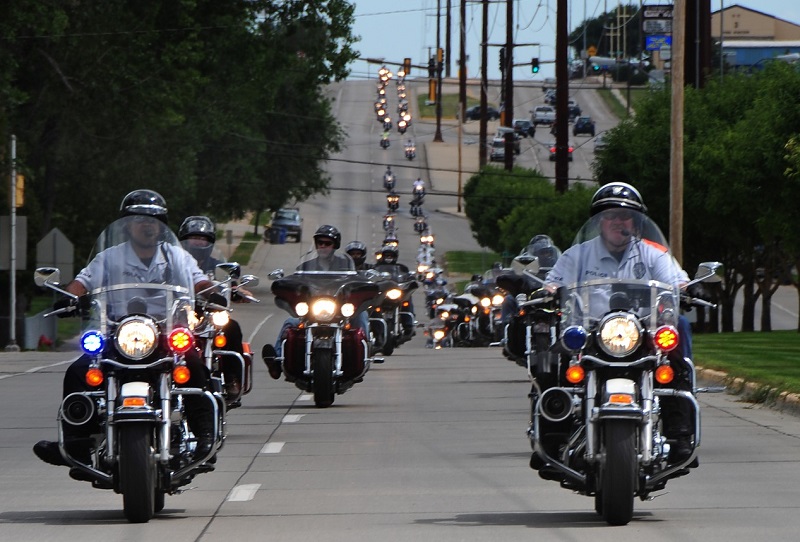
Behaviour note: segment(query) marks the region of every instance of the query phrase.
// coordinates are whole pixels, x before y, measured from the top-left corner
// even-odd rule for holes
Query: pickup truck
[[[549,125],[554,123],[556,118],[556,111],[552,106],[546,105],[541,105],[535,107],[531,112],[532,116],[531,120],[534,125],[544,124],[545,125]]]

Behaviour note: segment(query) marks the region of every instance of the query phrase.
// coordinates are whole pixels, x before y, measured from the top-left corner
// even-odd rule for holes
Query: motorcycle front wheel
[[[604,437],[605,464],[602,469],[600,489],[601,499],[600,503],[603,517],[609,525],[626,525],[632,519],[633,513],[637,464],[636,441],[636,427],[633,422],[625,420],[609,420],[605,422]]]
[[[120,424],[118,431],[119,449],[119,469],[120,485],[123,497],[123,508],[126,518],[133,523],[146,523],[155,515],[156,487],[156,468],[153,445],[153,430],[151,424],[137,423]]]
[[[313,367],[313,388],[315,404],[317,408],[326,408],[332,405],[334,401],[333,360],[333,354],[331,350],[326,349],[314,350],[312,361]]]

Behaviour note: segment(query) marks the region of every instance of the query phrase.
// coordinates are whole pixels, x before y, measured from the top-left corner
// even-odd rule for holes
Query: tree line
[[[754,331],[757,303],[762,303],[760,330],[771,331],[771,298],[781,284],[792,284],[800,293],[800,238],[797,233],[797,203],[800,199],[800,93],[800,69],[782,62],[769,63],[763,71],[708,79],[703,89],[687,88],[685,98],[684,157],[684,268],[691,272],[701,261],[716,260],[724,263],[727,277],[719,294],[722,332],[734,330],[734,304],[738,293],[743,295],[741,330]],[[480,243],[497,251],[519,251],[533,234],[548,233],[562,249],[568,247],[575,233],[587,217],[592,190],[576,182],[564,196],[557,195],[551,184],[541,173],[516,169],[510,173],[487,167],[465,184],[465,210],[472,223],[474,235]],[[652,91],[636,105],[636,116],[628,118],[606,134],[607,148],[598,153],[593,164],[594,176],[599,185],[616,180],[628,182],[640,189],[651,216],[665,232],[669,230],[671,89],[667,87]]]

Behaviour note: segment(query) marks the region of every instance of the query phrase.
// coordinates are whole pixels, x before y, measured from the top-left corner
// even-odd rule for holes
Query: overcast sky
[[[400,2],[390,2],[383,0],[356,0],[355,24],[353,33],[363,39],[355,45],[362,57],[385,58],[388,63],[401,63],[404,57],[410,57],[414,65],[425,65],[436,44],[437,1],[441,4],[441,47],[445,47],[445,19],[447,0],[404,0]],[[514,2],[515,43],[537,43],[541,45],[519,47],[515,53],[515,63],[529,62],[534,56],[543,61],[554,60],[556,10],[557,0],[525,0]],[[736,4],[800,24],[800,2],[795,0],[711,0],[712,12]],[[467,0],[467,72],[469,77],[478,77],[480,68],[481,0]],[[570,32],[585,19],[591,19],[613,8],[617,4],[612,0],[570,0],[569,28]],[[505,42],[506,1],[490,0],[488,30],[489,44]],[[451,42],[454,57],[458,55],[459,45],[458,28],[460,0],[450,0],[452,21]],[[378,66],[369,69],[366,62],[358,61],[352,65],[351,78],[374,76]],[[498,47],[490,47],[488,55],[489,78],[499,78]],[[514,73],[515,81],[535,80],[529,68],[517,67]],[[545,62],[536,79],[554,76],[553,65]],[[451,76],[457,75],[457,68],[454,61],[451,65]],[[671,4],[655,0],[645,4]],[[420,70],[415,70],[411,75],[420,75]]]

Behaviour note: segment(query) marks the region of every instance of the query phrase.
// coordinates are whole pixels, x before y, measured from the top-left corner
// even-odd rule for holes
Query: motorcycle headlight
[[[485,308],[490,306],[491,304],[491,299],[487,297],[480,299],[480,305]]]
[[[643,335],[643,328],[634,315],[619,313],[607,315],[601,322],[598,331],[599,345],[603,351],[612,356],[617,357],[624,357],[629,355],[635,351],[641,344]]]
[[[385,296],[391,300],[395,300],[399,299],[402,295],[402,291],[399,289],[394,288],[396,289],[390,289]]]
[[[435,301],[436,305],[440,305],[440,304],[444,303],[445,298],[437,298]]]
[[[230,314],[226,311],[214,311],[211,316],[212,322],[214,326],[220,328],[225,326],[229,323],[230,319]]]
[[[445,320],[446,320],[450,317],[450,313],[447,311],[442,311],[439,316],[440,316],[440,319]]]
[[[336,300],[329,298],[321,298],[316,300],[312,303],[311,310],[312,315],[318,320],[326,322],[332,320],[336,313],[337,307]]]
[[[438,330],[434,330],[433,335],[434,339],[437,340],[442,340],[445,336],[445,331],[441,329],[436,329]]]
[[[344,316],[350,318],[348,317],[354,316],[353,315],[355,311],[355,306],[351,303],[346,303],[342,305],[341,311],[343,315]]]
[[[504,296],[499,294],[495,294],[492,298],[491,302],[493,306],[499,306],[503,304],[504,300]]]
[[[302,317],[308,314],[309,310],[309,308],[308,304],[304,302],[299,302],[301,303],[297,303],[295,307],[295,311],[298,315],[298,316]]]
[[[116,332],[114,338],[116,348],[121,355],[133,360],[140,360],[152,354],[157,345],[158,332],[156,326],[151,320],[147,320],[140,317],[130,317],[123,320]]]

